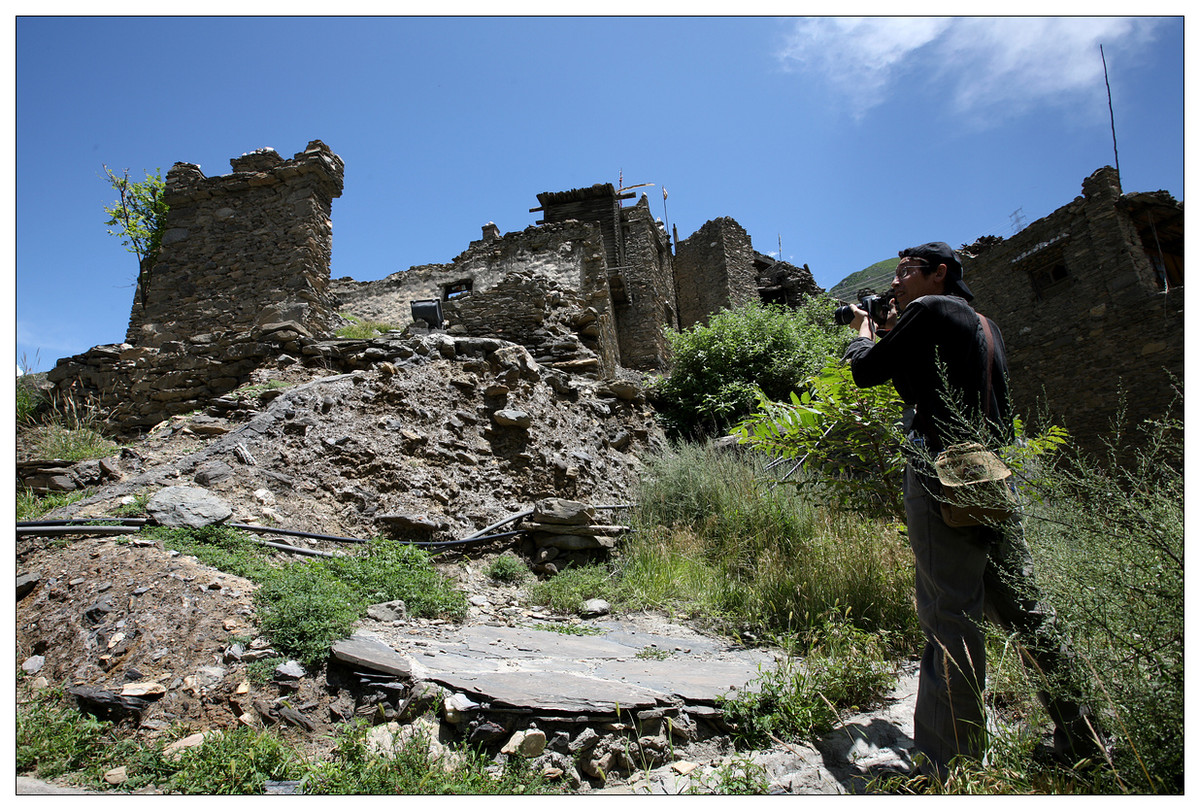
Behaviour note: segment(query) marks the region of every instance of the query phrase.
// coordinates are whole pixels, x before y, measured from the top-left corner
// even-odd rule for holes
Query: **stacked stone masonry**
[[[232,160],[232,174],[207,178],[195,164],[177,163],[167,173],[164,195],[168,210],[161,250],[135,297],[125,342],[138,346],[156,346],[210,332],[214,323],[243,333],[263,324],[289,320],[303,325],[312,335],[326,332],[333,324],[334,303],[328,291],[332,240],[331,204],[343,188],[343,162],[320,141],[311,141],[304,151],[285,161],[272,149],[263,149]]]
[[[1115,170],[1105,166],[1083,182],[1083,195],[1005,241],[993,240],[965,262],[965,272],[976,298],[973,304],[1001,327],[1008,353],[1014,403],[1018,411],[1032,419],[1047,410],[1050,419],[1067,428],[1082,447],[1095,455],[1105,452],[1104,441],[1114,433],[1112,423],[1124,402],[1130,424],[1161,417],[1174,398],[1176,383],[1182,395],[1184,346],[1182,269],[1183,253],[1183,207],[1164,192],[1123,196]]]
[[[322,364],[336,370],[389,360],[386,347],[332,339],[345,314],[390,325],[405,335],[429,330],[413,317],[412,302],[437,301],[444,321],[434,328],[453,338],[502,339],[525,347],[536,362],[562,374],[614,379],[667,370],[671,362],[664,328],[687,329],[719,310],[757,300],[796,307],[808,296],[824,296],[808,270],[756,253],[745,230],[729,216],[710,220],[691,236],[671,242],[644,195],[633,205],[610,184],[537,195],[543,219],[521,231],[502,234],[493,222],[451,262],[413,267],[376,281],[330,280],[332,200],[342,193],[343,161],[316,139],[288,161],[267,148],[232,160],[233,174],[207,179],[194,164],[176,164],[167,176],[168,221],[160,256],[134,302],[125,343],[101,346],[59,362],[49,376],[55,395],[92,400],[117,435],[143,432],[170,416],[200,409],[246,383],[255,369],[280,363]],[[1083,439],[1105,436],[1122,399],[1133,421],[1160,416],[1183,375],[1183,207],[1164,192],[1123,195],[1115,171],[1105,167],[1086,180],[1082,196],[1007,240],[989,237],[963,249],[978,308],[1001,325],[1009,352],[1016,406],[1028,419],[1042,411]]]

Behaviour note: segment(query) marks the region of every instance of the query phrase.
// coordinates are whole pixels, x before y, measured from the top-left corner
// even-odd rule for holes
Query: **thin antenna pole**
[[[668,193],[664,185],[662,188],[662,193],[664,213],[664,226],[668,234],[670,234],[670,227],[669,216],[667,210],[667,203]]]
[[[1115,118],[1113,112],[1112,100],[1106,62],[1103,50],[1103,45],[1100,43],[1100,51],[1104,68],[1104,75],[1106,87],[1110,117],[1110,124],[1112,132],[1114,155],[1114,160],[1118,183],[1120,183],[1120,176],[1119,159],[1117,149],[1117,142],[1115,128]]]

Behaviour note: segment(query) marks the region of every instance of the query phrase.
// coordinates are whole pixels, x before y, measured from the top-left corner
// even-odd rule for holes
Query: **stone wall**
[[[698,323],[707,324],[709,315],[722,309],[740,306],[758,297],[754,260],[755,256],[748,233],[730,217],[721,217],[707,222],[691,236],[677,243],[674,263],[680,327],[686,328]]]
[[[1067,428],[1087,451],[1100,454],[1123,398],[1131,423],[1160,417],[1172,399],[1172,374],[1182,387],[1184,347],[1182,286],[1165,290],[1154,260],[1162,257],[1182,275],[1182,207],[1163,193],[1151,197],[1122,195],[1116,171],[1105,166],[1083,182],[1083,195],[1010,238],[979,247],[976,258],[964,257],[966,278],[976,296],[975,307],[1000,325],[1008,352],[1014,403],[1020,414],[1033,419],[1044,404],[1053,420]],[[1137,221],[1150,217],[1157,222],[1152,243],[1145,239]]]
[[[613,292],[614,319],[617,325],[621,364],[630,368],[647,371],[665,371],[669,364],[669,351],[663,327],[679,328],[673,264],[669,243],[665,231],[651,215],[647,198],[643,196],[636,205],[621,210],[625,261],[627,266],[620,273],[621,293]]]
[[[315,334],[321,334],[331,325],[335,310],[328,290],[332,237],[331,205],[343,188],[343,162],[321,142],[316,139],[288,161],[266,148],[231,160],[232,174],[208,178],[195,164],[175,163],[166,176],[165,198],[169,208],[160,254],[151,268],[146,286],[137,290],[126,337],[128,344],[148,347],[210,333],[214,324],[247,333],[256,326],[288,320]]]
[[[288,347],[299,351],[298,340],[316,341],[297,324],[277,324],[248,333],[233,331],[199,334],[187,340],[159,342],[157,346],[135,346],[129,343],[97,346],[84,353],[60,360],[47,376],[52,398],[69,398],[78,405],[92,408],[110,432],[119,437],[147,431],[168,417],[203,409],[213,400],[248,382],[252,371],[286,353]]]
[[[589,305],[587,300],[572,288],[565,288],[530,270],[512,272],[489,290],[472,294],[446,303],[444,311],[450,324],[447,334],[498,338],[524,346],[539,364],[571,373],[595,377],[616,374],[615,337],[607,310]]]
[[[341,311],[404,328],[412,322],[411,302],[432,299],[442,302],[444,327],[448,333],[481,336],[498,336],[526,346],[534,356],[549,362],[588,361],[582,365],[612,373],[620,359],[608,287],[608,274],[599,230],[594,223],[568,221],[537,226],[500,236],[494,224],[484,226],[482,239],[474,242],[450,264],[421,266],[397,273],[375,282],[355,282],[349,278],[336,280],[330,285]]]

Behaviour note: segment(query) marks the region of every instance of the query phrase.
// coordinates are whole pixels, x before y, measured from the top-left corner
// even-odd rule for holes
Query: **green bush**
[[[321,561],[292,563],[261,584],[255,595],[259,627],[271,640],[276,649],[310,667],[319,665],[328,655],[330,645],[339,639],[349,636],[354,622],[360,617],[364,605],[349,585],[335,578]]]
[[[796,310],[753,302],[738,308],[714,313],[707,324],[698,324],[685,331],[666,330],[672,356],[670,375],[656,382],[651,393],[657,412],[672,435],[696,438],[718,435],[753,409],[760,391],[772,400],[784,400],[800,383],[820,369],[830,355],[840,355],[849,339],[848,329],[836,325],[832,317],[833,301],[810,297]]]
[[[511,553],[505,553],[495,558],[487,568],[487,576],[498,583],[517,584],[526,579],[529,574],[529,570],[519,557]]]

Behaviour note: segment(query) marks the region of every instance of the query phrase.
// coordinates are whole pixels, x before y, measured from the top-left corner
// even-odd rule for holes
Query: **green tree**
[[[849,338],[849,331],[837,325],[832,318],[833,302],[810,296],[795,310],[755,302],[713,314],[707,324],[698,324],[684,331],[666,330],[673,360],[669,374],[658,381],[653,391],[655,408],[672,434],[694,438],[717,435],[753,410],[760,392],[775,400],[785,399],[802,381],[819,370],[831,355],[841,355]]]
[[[105,174],[119,197],[113,204],[103,209],[109,217],[105,224],[109,226],[108,233],[120,238],[124,247],[137,256],[139,265],[137,282],[141,306],[145,307],[150,281],[150,270],[157,259],[161,244],[168,207],[165,201],[165,184],[157,168],[152,176],[149,172],[143,182],[135,182],[130,179],[128,168],[119,177],[104,164]]]

